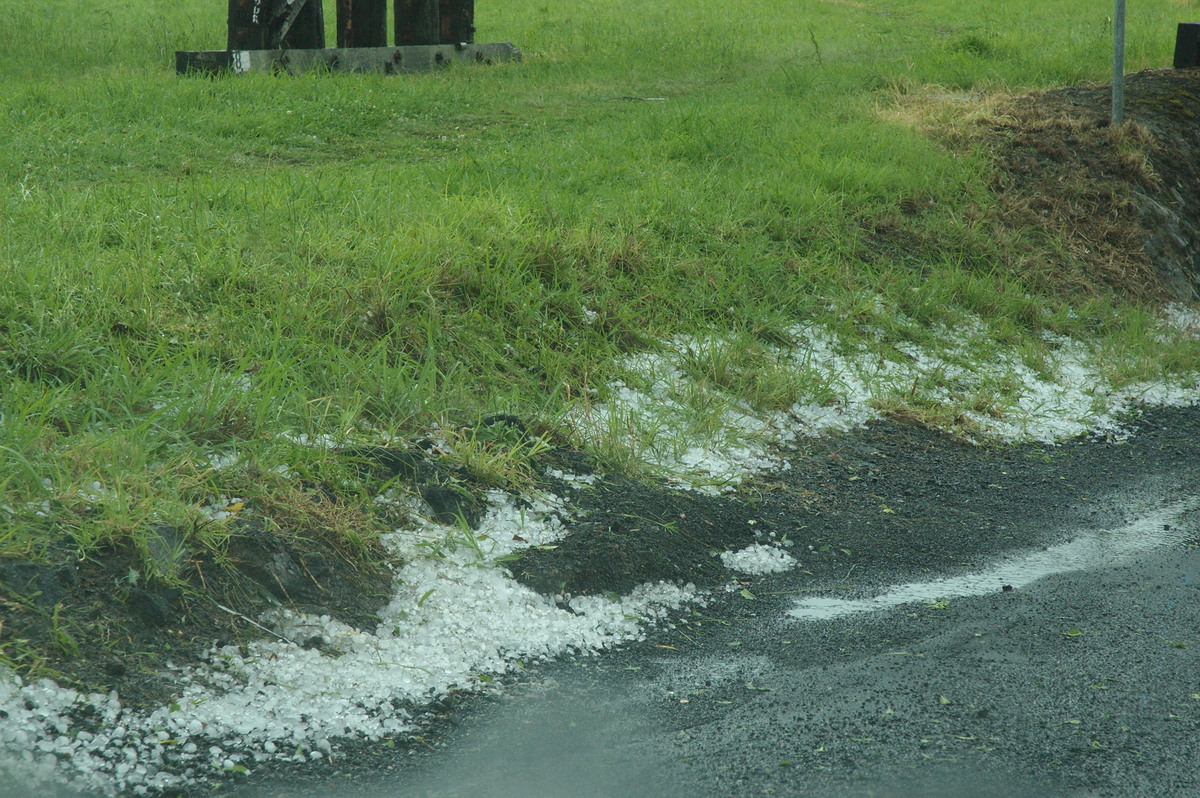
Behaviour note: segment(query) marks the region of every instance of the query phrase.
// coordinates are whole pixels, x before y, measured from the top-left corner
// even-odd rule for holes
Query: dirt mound
[[[1068,251],[1045,251],[1046,266],[1058,270],[1060,277],[1081,287],[1102,284],[1132,299],[1150,301],[1195,301],[1200,295],[1200,70],[1156,70],[1131,75],[1126,82],[1126,124],[1111,127],[1111,87],[1075,87],[1022,96],[1007,104],[991,121],[991,139],[996,155],[997,173],[992,187],[1000,202],[1002,222],[1019,235],[1037,235],[1037,231],[1051,231]]]

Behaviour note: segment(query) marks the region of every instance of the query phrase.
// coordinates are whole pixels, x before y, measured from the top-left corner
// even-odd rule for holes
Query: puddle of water
[[[961,576],[891,587],[886,592],[868,599],[850,600],[822,597],[799,599],[788,613],[789,617],[805,620],[829,619],[850,614],[883,610],[910,603],[989,594],[1001,591],[1007,585],[1018,589],[1046,576],[1119,564],[1139,553],[1183,540],[1184,534],[1177,522],[1180,516],[1196,508],[1198,503],[1192,500],[1173,504],[1123,527],[1115,529],[1081,531],[1075,539],[1049,548],[1007,558],[985,570]]]

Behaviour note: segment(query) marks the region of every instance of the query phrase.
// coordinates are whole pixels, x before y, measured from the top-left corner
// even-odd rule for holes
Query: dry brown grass
[[[1029,287],[1069,297],[1111,294],[1136,301],[1158,301],[1167,295],[1162,278],[1143,248],[1145,232],[1134,198],[1137,191],[1160,183],[1151,158],[1156,139],[1149,129],[1133,120],[1115,128],[1103,123],[1107,110],[1095,102],[1081,102],[1079,96],[1048,93],[1015,94],[1003,88],[961,94],[937,85],[915,88],[898,87],[890,103],[877,108],[879,118],[917,131],[959,152],[984,150],[992,165],[990,184],[994,205],[977,209],[980,219],[1005,254],[1006,263]]]
[[[905,85],[893,86],[890,102],[876,106],[875,113],[881,120],[908,128],[953,147],[960,148],[979,143],[988,129],[1002,114],[1001,108],[1015,96],[1010,91],[1000,88],[964,93],[944,86],[928,85],[912,88]]]

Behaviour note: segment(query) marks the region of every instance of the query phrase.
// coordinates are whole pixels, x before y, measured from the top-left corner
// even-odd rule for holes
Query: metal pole
[[[1125,86],[1124,63],[1125,39],[1125,20],[1126,0],[1115,0],[1115,6],[1113,20],[1113,67],[1111,120],[1114,127],[1124,123],[1124,90]]]

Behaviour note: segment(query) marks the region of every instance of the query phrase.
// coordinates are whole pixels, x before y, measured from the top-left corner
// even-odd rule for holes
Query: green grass
[[[572,404],[605,386],[619,357],[680,333],[735,341],[696,355],[690,370],[762,408],[787,406],[796,389],[784,379],[753,379],[773,369],[768,347],[799,321],[824,323],[852,340],[865,340],[859,321],[876,295],[888,299],[878,327],[911,337],[894,312],[928,325],[980,313],[1011,344],[1026,342],[1040,329],[1102,337],[1121,376],[1132,379],[1194,364],[1195,346],[1157,354],[1146,345],[1147,315],[1114,297],[1066,298],[1010,269],[1011,255],[977,220],[989,207],[983,153],[955,152],[876,115],[876,108],[931,83],[965,92],[1104,81],[1110,52],[1108,10],[1068,2],[779,1],[753,6],[721,1],[480,2],[477,41],[515,41],[525,61],[418,76],[176,77],[173,50],[223,47],[224,4],[210,1],[0,0],[0,225],[0,490],[0,556],[30,556],[64,535],[84,555],[128,541],[144,549],[156,524],[185,528],[198,544],[220,547],[221,533],[197,508],[222,496],[242,496],[258,511],[301,513],[304,484],[330,483],[367,504],[366,488],[322,449],[296,444],[299,435],[349,442],[467,423],[498,411],[557,425]],[[1129,10],[1129,69],[1169,64],[1174,25],[1192,12],[1171,0],[1149,0]],[[537,445],[496,446],[467,437],[462,448],[492,481],[522,483]],[[863,256],[868,229],[907,202],[930,210],[899,222],[923,247],[874,260]],[[604,463],[633,465],[641,441],[619,422],[595,450]],[[351,517],[306,519],[362,544],[370,524]]]

